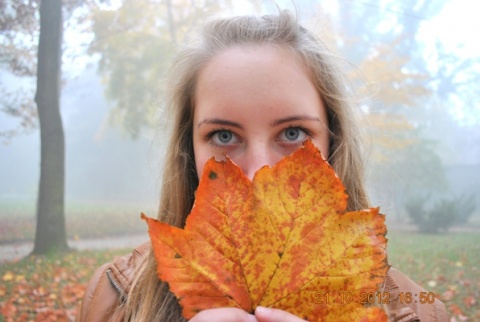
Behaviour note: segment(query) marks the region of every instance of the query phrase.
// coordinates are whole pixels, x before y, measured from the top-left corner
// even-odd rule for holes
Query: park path
[[[115,236],[109,236],[102,238],[71,240],[68,241],[69,246],[74,249],[81,250],[95,250],[129,248],[133,249],[140,244],[149,240],[149,237],[147,233],[142,233],[140,234],[130,234]],[[12,243],[0,245],[0,264],[20,259],[30,254],[33,249],[33,242],[19,242],[15,243]],[[412,232],[417,230],[413,225],[400,224],[394,224],[390,231]],[[467,227],[455,227],[448,230],[451,232],[480,232],[479,226]]]
[[[140,234],[126,235],[89,239],[69,240],[68,243],[71,248],[79,250],[96,250],[109,249],[130,248],[132,249],[138,245],[149,240],[149,236],[145,233]],[[20,259],[30,254],[33,249],[33,242],[20,242],[14,243],[0,245],[0,264]]]

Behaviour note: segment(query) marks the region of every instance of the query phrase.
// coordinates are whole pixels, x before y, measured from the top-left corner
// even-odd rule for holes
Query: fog
[[[64,67],[65,82],[62,93],[61,108],[66,140],[66,202],[130,203],[138,205],[139,210],[154,209],[158,202],[161,167],[165,146],[164,133],[155,128],[143,129],[134,141],[130,137],[131,128],[111,125],[109,119],[113,102],[105,97],[105,83],[97,68],[98,60],[80,67],[68,62]],[[418,131],[421,137],[432,144],[434,153],[440,159],[446,180],[446,187],[436,190],[435,176],[429,178],[432,182],[420,187],[425,193],[433,195],[433,200],[446,196],[474,195],[476,209],[469,221],[480,227],[480,114],[478,82],[457,88],[458,95],[441,96],[441,88],[427,99],[416,104],[428,103],[429,108],[405,108],[402,112]],[[6,143],[0,144],[0,202],[16,200],[34,205],[38,188],[40,147],[38,129],[29,134],[16,136]],[[373,204],[381,207],[391,221],[402,223],[410,222],[402,204],[410,188],[408,182],[411,178],[399,167],[386,163],[369,168],[369,189]],[[468,44],[456,44],[449,38],[445,40],[445,46],[458,46],[458,59],[478,58],[480,53]],[[16,126],[17,119],[1,113],[0,120],[0,131]],[[425,17],[424,22],[428,26],[422,29],[422,39],[438,39],[429,29],[428,24],[437,21],[435,17]],[[1,80],[4,86],[15,88],[20,80],[3,71]],[[422,149],[403,156],[414,161],[422,158]],[[429,161],[421,163],[422,168],[410,174],[429,172]],[[302,13],[314,4],[310,1],[299,1]],[[371,104],[373,110],[378,104],[374,96],[365,104]],[[425,40],[425,55],[431,55],[429,41]],[[389,157],[395,159],[395,151],[389,153]],[[376,151],[374,145],[369,151]],[[332,25],[341,23],[335,20]],[[160,124],[157,119],[152,122]]]
[[[157,197],[155,192],[159,174],[159,165],[161,161],[151,159],[161,152],[162,146],[153,145],[154,134],[141,136],[137,141],[129,140],[121,130],[111,127],[108,122],[108,103],[104,97],[102,87],[94,69],[88,69],[75,79],[68,82],[64,88],[61,102],[66,144],[66,199],[80,200],[126,201],[142,203],[155,201]],[[1,198],[23,198],[35,201],[39,177],[39,162],[40,144],[38,130],[31,134],[15,137],[9,142],[0,145],[0,167],[1,171],[0,192]],[[7,128],[10,123],[6,117],[2,115],[0,127]]]

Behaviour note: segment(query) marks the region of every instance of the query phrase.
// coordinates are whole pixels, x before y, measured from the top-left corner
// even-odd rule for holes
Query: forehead
[[[317,103],[320,96],[317,91],[308,70],[299,58],[292,51],[282,47],[270,45],[252,45],[250,46],[238,46],[227,49],[215,55],[200,71],[197,83],[194,101],[195,109],[203,110],[205,106],[226,107],[252,105],[259,107],[271,107],[275,105],[286,105],[305,106]]]
[[[234,46],[226,49],[214,55],[200,71],[198,81],[206,85],[210,85],[216,81],[220,83],[231,80],[259,77],[274,83],[280,73],[290,73],[289,77],[296,76],[311,78],[308,69],[295,52],[282,46],[270,44],[257,45],[253,44]],[[281,70],[277,69],[281,66]]]

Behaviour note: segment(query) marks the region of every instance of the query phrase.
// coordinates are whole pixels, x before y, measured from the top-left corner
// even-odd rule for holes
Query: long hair
[[[360,137],[348,93],[345,74],[339,66],[340,59],[329,51],[323,43],[299,24],[296,17],[290,12],[285,10],[276,15],[259,16],[242,16],[214,20],[206,24],[199,36],[194,39],[190,39],[173,64],[168,89],[167,107],[173,115],[172,131],[163,173],[162,191],[158,218],[162,221],[182,228],[193,205],[195,191],[198,185],[198,176],[195,169],[193,145],[193,131],[194,99],[197,79],[200,71],[216,54],[233,46],[270,44],[288,49],[300,58],[310,72],[314,84],[325,104],[330,132],[329,155],[328,160],[345,186],[348,196],[348,210],[368,208],[368,203],[363,182],[364,163],[363,165]],[[151,251],[138,270],[127,301],[125,321],[183,321],[180,308],[175,298],[168,290],[167,284],[160,281],[156,273],[156,263]]]

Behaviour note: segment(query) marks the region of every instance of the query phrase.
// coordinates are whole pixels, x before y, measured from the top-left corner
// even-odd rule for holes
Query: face
[[[309,137],[320,150],[324,157],[328,159],[328,146],[329,140],[328,125],[325,107],[319,94],[316,90],[305,66],[290,52],[285,49],[265,45],[249,47],[236,47],[230,48],[214,56],[199,73],[194,101],[193,141],[197,174],[201,176],[205,162],[213,156],[217,160],[224,160],[227,154],[244,172],[251,179],[259,168],[265,165],[272,166],[283,157],[293,152]]]

